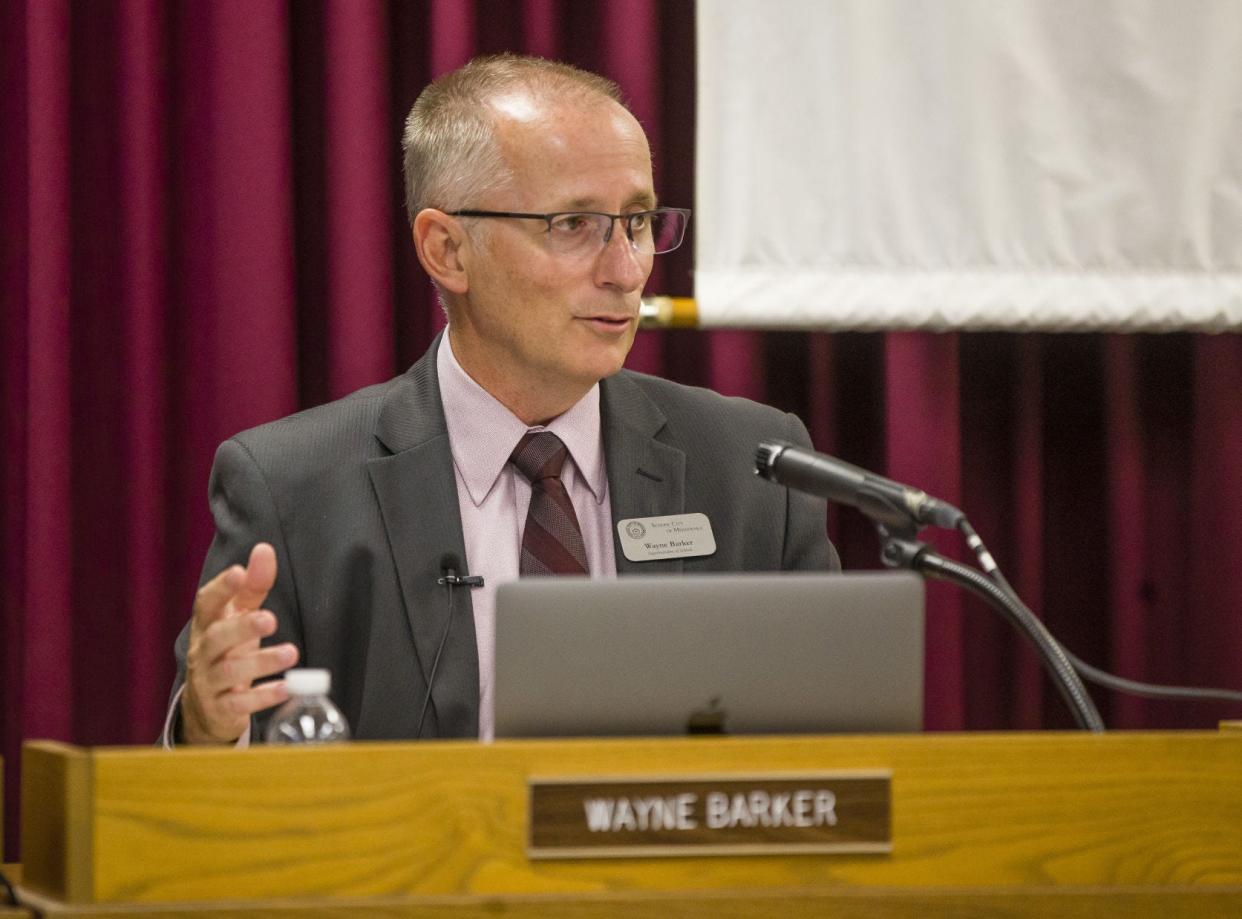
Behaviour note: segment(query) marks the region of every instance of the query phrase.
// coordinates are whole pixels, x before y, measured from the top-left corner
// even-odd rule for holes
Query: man
[[[810,442],[800,421],[769,408],[621,370],[636,331],[640,295],[657,253],[679,245],[687,213],[657,208],[646,136],[610,82],[567,65],[504,55],[474,62],[428,86],[411,111],[404,138],[407,203],[419,260],[437,287],[449,319],[448,330],[405,375],[347,398],[238,435],[220,447],[212,474],[211,500],[217,528],[190,623],[178,642],[179,671],[165,737],[193,743],[231,743],[260,736],[268,709],[288,697],[282,680],[263,681],[299,661],[333,671],[334,695],[358,738],[491,737],[492,598],[497,583],[531,572],[646,573],[832,567],[836,559],[825,535],[823,502],[757,480],[750,471],[755,445],[764,438]],[[711,555],[649,560],[624,558],[614,527],[620,520],[696,512],[708,516],[717,548]],[[449,611],[441,576],[445,559],[454,556],[486,579],[484,588],[456,594],[454,622],[439,657],[425,725],[418,724]],[[527,469],[531,443],[560,473]]]

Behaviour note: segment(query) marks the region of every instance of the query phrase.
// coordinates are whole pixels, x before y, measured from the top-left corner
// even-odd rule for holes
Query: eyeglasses
[[[660,254],[676,250],[683,240],[690,213],[689,209],[673,208],[658,208],[626,214],[610,214],[599,212],[561,212],[545,214],[478,210],[460,210],[448,212],[451,216],[480,218],[504,218],[542,220],[546,222],[549,245],[557,254],[574,255],[594,254],[610,242],[616,220],[621,221],[632,247],[641,254]]]

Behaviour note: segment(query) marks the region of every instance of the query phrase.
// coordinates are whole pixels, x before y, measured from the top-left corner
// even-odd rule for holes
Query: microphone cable
[[[913,567],[932,576],[953,582],[993,601],[996,609],[1016,628],[1028,637],[1040,655],[1053,682],[1071,711],[1079,728],[1094,732],[1103,732],[1105,728],[1102,718],[1062,646],[1035,615],[1020,601],[1006,593],[981,572],[931,551],[919,551],[914,556]]]
[[[415,735],[415,739],[421,739],[422,729],[431,697],[438,666],[450,632],[454,613],[453,590],[459,580],[456,571],[459,561],[456,555],[446,553],[440,560],[441,576],[437,582],[447,586],[447,613],[446,622],[435,653],[427,683],[427,688]]]
[[[784,442],[760,442],[755,459],[755,474],[770,481],[859,509],[875,523],[885,544],[885,562],[895,567],[919,567],[983,595],[1033,642],[1058,685],[1082,727],[1089,721],[1097,731],[1101,725],[1080,680],[1085,680],[1111,690],[1155,699],[1242,702],[1242,692],[1225,689],[1159,685],[1117,676],[1086,663],[1063,647],[1021,600],[962,511],[915,488],[885,478],[832,457]],[[920,552],[914,534],[925,525],[960,531],[976,556],[982,573],[929,552]]]
[[[447,587],[447,600],[448,612],[446,622],[435,653],[427,683],[427,689],[414,738],[420,740],[424,722],[431,699],[438,666],[450,632],[454,613],[454,587],[459,585],[471,588],[484,586],[484,578],[480,576],[458,576],[457,569],[462,566],[459,556],[454,553],[446,553],[441,556],[439,564],[441,575],[436,582]]]
[[[1216,688],[1204,688],[1154,684],[1118,676],[1093,666],[1083,661],[1062,645],[1061,649],[1068,661],[1084,680],[1114,691],[1152,699],[1191,701],[1221,701],[1242,704],[1242,691]],[[967,519],[963,516],[958,523],[958,528],[975,554],[981,567],[994,584],[1012,600],[1021,603],[1019,596],[997,565],[981,539]]]

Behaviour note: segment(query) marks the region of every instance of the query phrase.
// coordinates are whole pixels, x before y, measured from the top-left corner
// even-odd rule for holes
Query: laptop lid
[[[869,732],[906,732],[922,730],[924,608],[922,579],[909,572],[855,572],[842,574],[783,573],[624,577],[606,580],[561,577],[524,579],[500,585],[496,594],[495,737],[569,736]]]

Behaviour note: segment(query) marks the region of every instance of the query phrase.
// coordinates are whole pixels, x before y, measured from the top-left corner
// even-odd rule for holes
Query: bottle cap
[[[299,668],[286,671],[285,676],[286,685],[291,695],[320,695],[325,694],[329,691],[331,684],[331,678],[330,671],[323,669]]]

